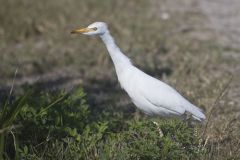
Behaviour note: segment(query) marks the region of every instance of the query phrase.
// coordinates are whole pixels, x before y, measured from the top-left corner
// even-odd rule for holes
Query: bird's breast
[[[127,69],[117,70],[117,74],[118,80],[121,86],[124,90],[128,92],[130,90],[131,90],[136,87],[134,83],[135,79],[136,80],[134,71],[130,68]]]

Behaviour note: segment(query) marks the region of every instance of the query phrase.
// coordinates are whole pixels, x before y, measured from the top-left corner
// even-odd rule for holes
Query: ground
[[[0,50],[2,61],[0,65],[1,85],[2,95],[11,86],[15,71],[18,70],[15,81],[16,90],[26,83],[31,84],[39,83],[45,88],[64,88],[68,90],[79,85],[83,86],[89,96],[89,102],[98,105],[113,103],[116,108],[123,109],[134,108],[128,97],[121,90],[117,82],[112,63],[100,39],[81,36],[72,36],[68,33],[75,27],[85,26],[95,21],[103,20],[107,22],[112,33],[120,47],[132,60],[134,64],[146,72],[172,85],[193,103],[201,107],[206,112],[208,119],[205,125],[207,130],[203,132],[209,144],[218,144],[219,148],[211,152],[216,156],[227,155],[231,157],[237,155],[239,146],[240,90],[240,50],[239,46],[240,38],[240,14],[239,10],[240,2],[236,0],[229,2],[222,0],[203,0],[199,1],[189,0],[152,0],[147,2],[143,0],[137,1],[114,1],[107,0],[99,2],[95,0],[83,1],[72,0],[68,1],[61,0],[57,1],[50,1],[32,2],[25,0],[17,2],[10,0],[1,3],[0,10],[0,35],[1,39]]]

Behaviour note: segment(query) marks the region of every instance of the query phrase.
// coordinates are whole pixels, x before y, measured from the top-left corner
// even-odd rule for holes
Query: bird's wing
[[[186,111],[192,114],[194,119],[201,121],[205,119],[206,118],[202,110],[191,103],[182,96],[174,89],[168,85],[142,72],[144,77],[141,82],[140,80],[141,86],[140,84],[141,93],[148,101],[156,106],[169,109],[173,113],[180,115],[184,114]]]
[[[131,68],[131,70],[125,74],[124,78],[120,79],[120,83],[122,83],[122,87],[126,90],[135,103],[139,102],[144,104],[142,109],[143,110],[147,108],[148,108],[148,111],[154,113],[158,114],[164,112],[166,112],[163,114],[172,114],[181,115],[185,113],[186,111],[191,113],[195,119],[199,120],[200,121],[206,118],[205,117],[205,116],[199,108],[195,106],[178,93],[177,91],[168,85],[148,75],[140,70],[136,68]],[[148,106],[146,102],[150,103],[149,108],[144,106]],[[142,104],[141,105],[137,106],[141,108]]]
[[[140,94],[152,104],[155,106],[160,107],[167,109],[176,114],[180,115],[184,113],[185,111],[184,105],[186,104],[186,101],[178,92],[168,85],[148,75],[143,72],[142,71],[139,75],[138,85]]]

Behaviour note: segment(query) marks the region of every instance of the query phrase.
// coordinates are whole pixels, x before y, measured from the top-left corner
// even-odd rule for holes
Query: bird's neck
[[[103,41],[105,44],[111,58],[113,62],[117,73],[119,73],[123,71],[125,67],[131,65],[130,59],[121,52],[121,51],[115,43],[114,39],[113,38],[110,34],[108,30],[107,32],[106,32],[102,35],[100,36]]]

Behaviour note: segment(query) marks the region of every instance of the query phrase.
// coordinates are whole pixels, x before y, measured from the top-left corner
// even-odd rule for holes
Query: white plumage
[[[199,108],[195,106],[178,93],[177,91],[168,85],[148,75],[134,66],[133,66],[128,57],[125,56],[117,46],[109,32],[107,25],[103,22],[96,22],[85,28],[73,30],[72,33],[82,33],[88,35],[99,35],[105,44],[113,62],[116,70],[117,76],[121,86],[128,94],[133,102],[138,108],[144,112],[149,115],[172,116],[174,115],[179,116],[183,115],[185,112],[189,112],[195,120],[201,121],[205,119],[205,116]]]

